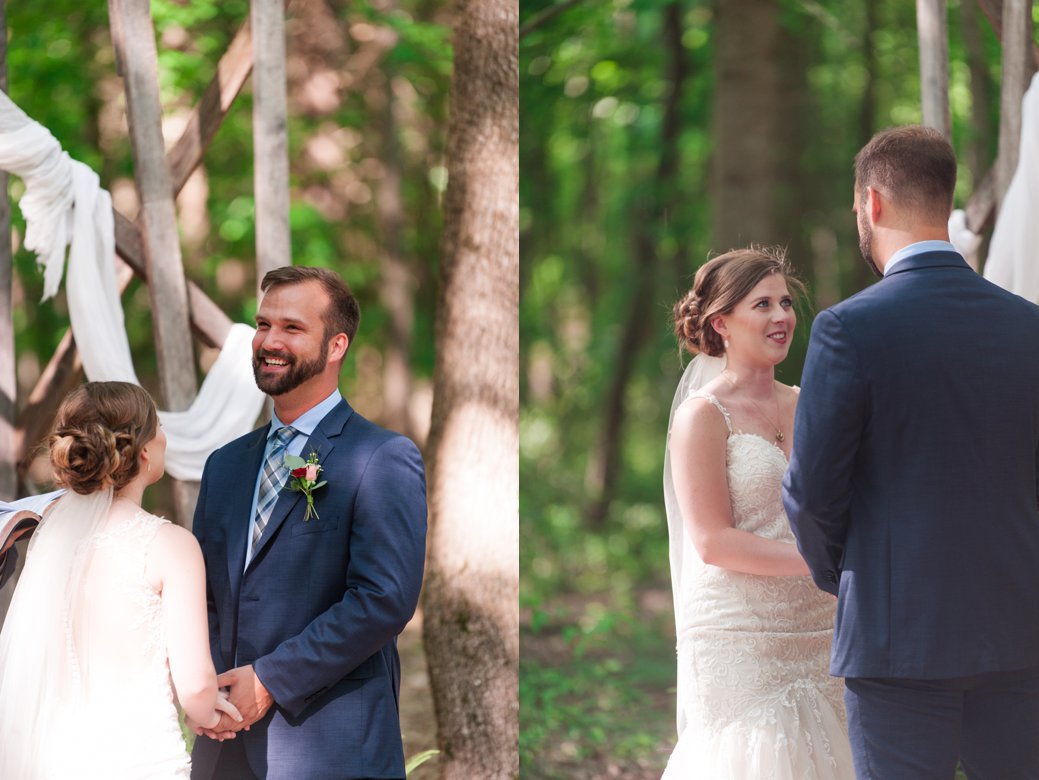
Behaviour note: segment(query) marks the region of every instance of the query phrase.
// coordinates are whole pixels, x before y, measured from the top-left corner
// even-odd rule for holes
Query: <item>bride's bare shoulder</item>
[[[173,561],[180,561],[201,557],[201,550],[197,540],[191,532],[184,528],[159,517],[162,521],[157,530],[152,547],[151,553]]]

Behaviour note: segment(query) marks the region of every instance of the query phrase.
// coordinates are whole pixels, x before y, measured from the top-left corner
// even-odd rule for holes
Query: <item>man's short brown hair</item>
[[[926,219],[943,222],[947,220],[952,208],[956,177],[956,161],[953,149],[944,136],[937,130],[921,126],[903,126],[878,132],[855,157],[855,173],[857,196],[861,207],[865,203],[866,187],[874,187],[895,204]]]
[[[260,286],[262,293],[276,287],[288,286],[313,281],[321,285],[331,300],[323,315],[326,342],[339,333],[346,334],[352,346],[360,320],[359,306],[349,287],[338,274],[325,268],[302,266],[285,266],[270,271],[264,276]]]

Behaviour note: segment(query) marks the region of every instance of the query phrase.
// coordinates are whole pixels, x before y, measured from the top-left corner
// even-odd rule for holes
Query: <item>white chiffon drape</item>
[[[68,248],[66,289],[71,326],[87,378],[92,381],[123,381],[140,384],[133,366],[115,274],[115,236],[110,194],[99,186],[98,174],[82,163],[71,159],[50,132],[30,118],[5,94],[0,91],[0,169],[21,177],[26,189],[18,204],[26,220],[25,248],[35,252],[44,271],[44,300],[58,293]],[[199,480],[209,453],[253,428],[265,399],[254,383],[251,366],[251,340],[255,329],[240,323],[233,326],[192,407],[182,412],[161,411],[160,417],[168,439],[166,469],[175,479]]]

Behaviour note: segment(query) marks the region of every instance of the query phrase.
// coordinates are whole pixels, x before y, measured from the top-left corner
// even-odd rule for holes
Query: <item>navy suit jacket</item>
[[[218,672],[251,663],[276,704],[249,732],[238,732],[252,770],[261,778],[404,778],[404,763],[398,709],[400,669],[395,640],[416,609],[423,574],[426,524],[425,480],[421,455],[411,440],[370,423],[343,401],[327,414],[307,441],[301,456],[317,452],[327,484],[314,492],[316,516],[304,522],[304,494],[284,489],[247,568],[245,558],[255,481],[265,453],[268,425],[216,450],[206,463],[193,524],[205,558],[211,651]],[[221,743],[199,737],[193,754],[195,762],[214,763]]]
[[[956,253],[940,251],[906,257],[883,280],[817,316],[812,329],[795,421],[793,455],[784,483],[784,501],[795,537],[819,587],[839,595],[830,673],[841,676],[937,679],[1024,668],[1039,663],[1039,307],[982,279]]]

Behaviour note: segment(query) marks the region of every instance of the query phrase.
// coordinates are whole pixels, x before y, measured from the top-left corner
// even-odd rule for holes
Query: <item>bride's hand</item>
[[[218,712],[223,712],[230,716],[234,721],[239,723],[243,721],[243,717],[235,706],[228,700],[228,693],[222,689],[218,689],[217,694],[217,698],[215,708]]]

